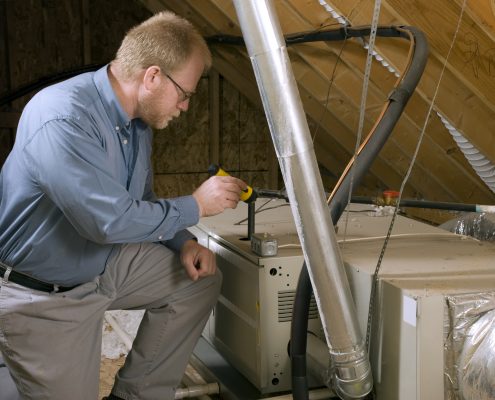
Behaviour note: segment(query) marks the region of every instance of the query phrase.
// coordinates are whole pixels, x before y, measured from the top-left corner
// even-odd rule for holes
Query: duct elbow
[[[370,363],[366,357],[362,358],[362,359],[345,364],[342,364],[334,367],[333,384],[333,388],[336,393],[341,399],[346,400],[362,399],[368,395],[371,391],[373,386],[373,381]]]

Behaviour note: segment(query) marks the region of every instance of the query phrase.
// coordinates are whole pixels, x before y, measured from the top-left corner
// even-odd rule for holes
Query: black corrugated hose
[[[388,36],[412,38],[404,33],[409,32],[415,40],[414,52],[409,69],[396,89],[391,95],[389,106],[378,123],[374,132],[363,149],[357,156],[352,177],[350,173],[340,180],[339,185],[335,190],[329,204],[332,220],[335,226],[342,214],[348,202],[351,179],[356,188],[390,135],[403,110],[419,81],[427,61],[428,48],[425,36],[422,32],[412,27],[391,27],[387,28],[378,28],[377,35],[384,33]],[[306,371],[306,347],[309,306],[309,301],[312,291],[308,271],[304,262],[299,278],[292,318],[290,349],[292,364],[292,379],[293,399],[298,400],[305,400],[309,399]],[[358,28],[364,34],[369,34],[370,28]],[[347,29],[343,32],[348,34],[351,29]],[[395,29],[396,35],[391,34]],[[340,40],[346,39],[345,35]]]

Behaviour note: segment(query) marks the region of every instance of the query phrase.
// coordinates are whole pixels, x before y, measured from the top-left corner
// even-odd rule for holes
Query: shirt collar
[[[122,107],[111,85],[107,71],[109,64],[107,64],[95,72],[93,79],[94,82],[106,112],[110,119],[116,131],[124,132],[129,129],[131,122],[129,117]]]

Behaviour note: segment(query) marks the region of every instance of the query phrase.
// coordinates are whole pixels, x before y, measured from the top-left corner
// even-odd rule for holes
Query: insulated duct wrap
[[[448,221],[439,226],[441,228],[454,233],[473,237],[482,241],[495,241],[495,215],[490,213],[464,213],[457,217]]]
[[[366,396],[372,389],[372,376],[364,341],[360,332],[355,309],[336,238],[319,171],[308,126],[277,17],[270,2],[261,0],[235,0],[234,2],[243,34],[252,63],[286,188],[299,237],[308,269],[334,369],[334,383],[337,394],[343,399],[357,399]]]
[[[445,324],[445,400],[491,400],[495,398],[495,292],[480,293],[452,296],[447,297],[447,302]]]

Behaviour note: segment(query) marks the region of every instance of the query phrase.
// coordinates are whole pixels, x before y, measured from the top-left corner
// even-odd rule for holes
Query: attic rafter
[[[465,11],[476,24],[481,29],[490,37],[492,41],[495,41],[495,2],[492,0],[467,0],[467,7]],[[464,0],[453,0],[459,5],[457,6],[461,7]]]
[[[441,88],[437,97],[435,107],[451,121],[465,136],[475,146],[479,149],[495,149],[495,135],[486,135],[486,132],[495,132],[495,104],[486,102],[486,96],[482,98],[465,85],[460,77],[461,73],[447,68],[443,77]],[[368,23],[372,12],[372,2],[341,0],[325,0],[343,16],[351,15],[351,24],[356,25]],[[438,52],[433,48],[430,52],[429,62],[416,90],[425,100],[428,104],[433,95],[443,64],[443,59],[438,58]],[[414,24],[410,15],[397,15],[390,12],[388,5],[382,8],[380,22],[386,24]],[[393,66],[399,65],[402,59],[401,54],[391,51],[380,42],[375,45],[377,51]],[[495,164],[495,151],[485,152],[485,156]],[[454,31],[457,21],[451,21],[450,33]],[[356,12],[356,4],[359,4],[359,13]],[[421,25],[416,25],[421,29]],[[442,57],[447,55],[442,53]]]
[[[360,44],[354,45],[355,40],[349,40],[348,45],[342,53],[338,71],[335,75],[332,88],[332,95],[329,101],[329,112],[333,113],[354,131],[357,126],[357,118],[361,94],[364,57],[366,53]],[[341,44],[337,42],[324,44],[320,43],[308,43],[304,45],[295,45],[290,47],[294,72],[299,81],[299,85],[306,86],[317,99],[324,102],[332,67],[337,61]],[[393,134],[380,154],[380,158],[385,158],[392,168],[405,173],[409,164],[409,160],[414,151],[419,133],[420,127],[411,125],[411,121],[401,117]],[[434,171],[443,171],[443,176],[448,176],[450,171],[446,170],[445,166],[449,163],[444,152],[435,152],[433,147],[426,147],[425,151],[421,153],[415,166],[419,174],[430,177],[436,190],[430,196],[438,195],[441,187],[448,199],[459,201],[461,197],[456,193],[450,190]],[[370,129],[382,108],[387,96],[396,80],[394,76],[386,71],[382,80],[372,80],[368,93],[366,119],[366,130]],[[300,14],[295,12],[295,7],[286,2],[278,2],[280,19],[294,30],[299,31],[311,30],[310,23],[302,18]],[[353,62],[349,63],[347,57],[348,53],[352,53]],[[374,70],[384,71],[383,67],[377,65]],[[354,144],[347,149],[352,155],[354,148]],[[406,42],[399,39],[383,39],[398,42]],[[312,52],[315,47],[320,50]],[[299,58],[303,59],[305,63],[300,62]],[[373,108],[378,112],[371,112]],[[327,130],[332,131],[331,127]],[[347,106],[351,105],[352,109]]]
[[[493,55],[493,43],[485,33],[472,19],[469,14],[465,12],[462,17],[461,25],[457,39],[453,45],[453,50],[448,61],[449,68],[460,82],[462,82],[479,97],[486,99],[487,104],[495,111],[495,71],[490,71]],[[451,0],[417,0],[413,3],[396,0],[385,0],[385,7],[398,18],[421,29],[428,36],[430,48],[437,58],[443,62],[452,41],[453,34],[459,18],[461,10],[460,5]]]
[[[434,175],[434,180],[440,186],[455,188],[455,195],[448,189],[452,199],[469,198],[473,192],[483,193],[483,198],[488,199],[492,198],[492,193],[476,174],[468,164],[463,155],[458,152],[451,153],[446,150],[455,146],[450,135],[438,118],[434,116],[431,120],[416,164],[428,175]],[[429,105],[419,95],[413,95],[386,147],[395,142],[406,158],[413,154],[416,144],[418,135],[421,130]],[[328,58],[335,56],[340,52],[336,43],[328,43],[324,46],[315,47],[313,42],[300,47],[303,45],[291,46],[291,54],[295,53],[307,60],[306,69],[313,69],[324,77],[333,60]],[[385,68],[377,63],[372,70],[368,99],[368,104],[377,103],[375,99],[380,98],[380,107],[390,91],[397,78]],[[339,70],[350,69],[362,77],[366,52],[361,44],[349,39],[341,56],[341,64]],[[354,92],[354,105],[358,108],[362,85],[361,80],[353,82],[351,74],[337,74],[334,83],[334,91],[345,92],[347,96]],[[377,38],[377,42],[391,50],[398,52],[402,55],[401,66],[407,61],[407,46],[403,40],[397,39]],[[307,24],[294,27],[296,17],[291,19],[293,29],[310,30],[310,19],[316,12],[315,8],[322,8],[318,3],[312,7],[308,5],[303,9],[297,10],[300,22]],[[467,184],[460,186],[454,185],[459,176],[464,176]],[[297,0],[290,0],[291,7],[282,7],[283,10],[296,10]],[[300,84],[304,85],[306,80],[300,79]],[[351,126],[357,126],[357,124],[347,122]]]
[[[359,109],[358,98],[350,98],[345,95],[346,88],[350,85],[361,87],[362,80],[352,81],[348,70],[342,77],[342,82],[335,80],[332,87],[332,95],[329,101],[327,113],[330,113],[344,125],[348,127],[348,132],[342,135],[340,141],[345,141],[349,159],[354,152],[356,136],[355,130],[357,125],[356,118]],[[419,131],[403,120],[399,120],[395,130],[405,136],[401,143],[397,141],[395,133],[391,136],[380,153],[379,160],[383,160],[388,164],[388,168],[385,172],[390,175],[390,169],[404,174],[407,169]],[[306,71],[305,79],[300,80],[299,89],[304,88],[310,96],[317,99],[323,111],[323,102],[321,98],[326,92],[328,85],[328,78],[315,75],[318,65],[317,60],[311,59],[304,66],[301,62],[292,63],[296,76],[298,68]],[[436,193],[427,193],[431,196],[443,194],[446,198],[459,199],[459,196],[449,190],[436,176],[431,173],[433,166],[424,167],[425,161],[430,161],[422,155],[415,166],[419,174],[429,176]],[[367,112],[366,121],[366,130],[369,131],[376,118],[378,113],[374,113],[373,119]],[[332,135],[336,135],[334,125],[326,125],[327,129]],[[387,96],[382,92],[382,98],[378,105],[380,110]],[[311,112],[303,97],[303,102],[308,113]],[[298,57],[304,56],[298,53]]]

